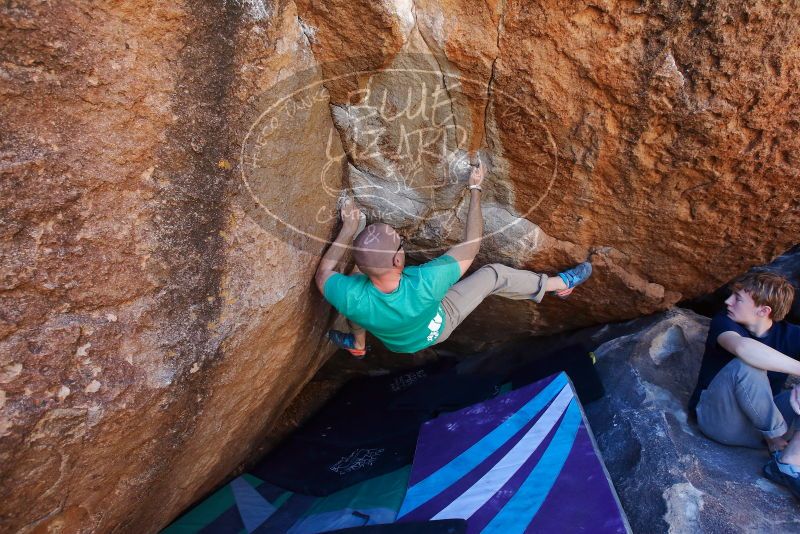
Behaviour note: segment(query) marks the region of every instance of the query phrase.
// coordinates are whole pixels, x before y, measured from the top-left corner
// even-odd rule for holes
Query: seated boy
[[[792,305],[795,290],[787,280],[774,273],[756,272],[743,275],[731,284],[732,294],[725,302],[728,310],[713,317],[709,330],[697,385],[689,403],[690,412],[695,413],[701,431],[714,440],[727,445],[761,448],[763,441],[774,454],[773,460],[763,468],[767,477],[788,487],[800,499],[800,437],[792,438],[795,421],[799,424],[800,404],[800,385],[789,391],[781,391],[788,374],[800,375],[800,326],[782,321]]]

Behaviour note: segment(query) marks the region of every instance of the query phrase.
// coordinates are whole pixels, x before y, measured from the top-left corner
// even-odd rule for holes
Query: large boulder
[[[597,367],[606,391],[605,397],[586,406],[586,412],[603,458],[634,531],[643,533],[736,532],[796,532],[800,527],[797,502],[785,488],[775,485],[763,477],[761,469],[769,459],[767,451],[721,445],[703,436],[695,422],[687,418],[686,405],[696,382],[710,319],[685,310],[675,309],[662,315],[654,324],[604,343],[596,349]]]
[[[349,184],[371,216],[392,223],[405,235],[410,253],[419,261],[440,253],[462,236],[466,204],[463,189],[464,162],[470,150],[480,150],[491,169],[483,194],[486,235],[477,264],[496,261],[551,272],[591,256],[595,267],[594,279],[569,302],[547,301],[540,306],[493,298],[451,339],[468,347],[516,336],[554,332],[598,322],[617,321],[664,309],[679,301],[709,292],[750,266],[765,263],[798,241],[798,167],[794,160],[799,144],[795,85],[800,60],[793,45],[800,31],[800,13],[786,4],[623,2],[493,2],[479,6],[465,0],[364,3],[298,1],[298,11],[330,92],[334,120],[348,156]]]
[[[249,453],[332,350],[321,341],[332,312],[313,286],[313,275],[324,241],[297,247],[270,229],[275,220],[260,211],[243,189],[235,168],[244,134],[258,116],[258,98],[283,76],[315,66],[292,3],[267,8],[264,2],[142,2],[5,2],[0,10],[0,114],[4,118],[0,140],[0,266],[0,532],[154,532],[222,480]],[[283,192],[295,215],[314,221],[316,205],[336,202],[315,186],[327,154],[341,154],[341,146],[319,137],[332,124],[327,101],[319,101],[280,125],[287,140],[262,156],[284,171],[273,177],[272,188]],[[318,225],[328,235],[335,220]],[[286,187],[294,184],[306,201]]]

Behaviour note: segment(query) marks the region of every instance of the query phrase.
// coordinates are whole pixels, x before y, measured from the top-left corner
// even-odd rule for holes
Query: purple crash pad
[[[469,533],[560,532],[623,533],[631,531],[614,490],[597,451],[580,404],[566,375],[562,372],[507,394],[461,410],[443,415],[423,425],[419,436],[407,493],[398,515],[398,522],[420,521],[458,518],[467,520]]]

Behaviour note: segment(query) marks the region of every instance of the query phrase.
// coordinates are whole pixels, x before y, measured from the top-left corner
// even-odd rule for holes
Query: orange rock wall
[[[344,178],[366,211],[384,215],[406,236],[409,255],[420,261],[459,239],[466,211],[461,183],[435,181],[460,150],[480,149],[492,165],[483,196],[487,235],[477,264],[496,261],[551,272],[592,256],[596,275],[569,300],[536,304],[489,299],[455,335],[452,343],[470,348],[532,333],[545,333],[646,314],[708,291],[750,266],[763,263],[798,241],[798,32],[800,15],[785,3],[538,2],[343,2],[243,0],[167,2],[53,1],[6,2],[0,10],[0,221],[0,530],[30,532],[152,532],[164,526],[191,502],[211,489],[248,455],[331,351],[322,337],[333,315],[312,284],[318,257],[337,225],[328,215]],[[408,80],[443,89],[442,153],[410,166],[395,151],[404,130],[386,122],[372,122],[383,134],[374,154],[353,126],[354,90],[381,88],[400,109]],[[271,125],[265,112],[283,93],[314,86],[316,96]],[[421,171],[400,190],[387,178]],[[399,79],[376,68],[415,73]],[[425,127],[428,119],[416,117],[404,126]]]
[[[159,2],[41,2],[6,3],[0,22],[3,55],[0,104],[4,123],[0,141],[2,180],[2,281],[0,300],[0,532],[155,532],[228,475],[250,452],[331,351],[321,340],[331,311],[311,284],[321,243],[299,250],[272,234],[241,196],[236,170],[242,133],[252,118],[251,100],[271,86],[279,74],[313,64],[291,3],[266,9],[261,3]],[[311,140],[310,159],[324,161],[324,145]],[[300,181],[315,168],[296,169]],[[317,119],[330,122],[326,104]]]
[[[798,66],[798,12],[787,4],[616,2],[435,2],[419,1],[381,4],[384,10],[348,25],[345,8],[318,9],[315,3],[302,3],[299,14],[316,27],[312,47],[317,57],[345,59],[352,48],[364,51],[375,65],[408,68],[408,61],[427,71],[432,55],[451,101],[453,121],[467,132],[466,140],[448,145],[448,150],[480,148],[489,157],[492,167],[483,196],[487,238],[483,243],[479,264],[495,261],[551,272],[591,256],[595,269],[595,278],[566,302],[547,300],[539,307],[492,298],[452,339],[466,348],[506,338],[510,335],[551,332],[589,323],[619,320],[663,309],[682,299],[709,292],[748,267],[768,261],[800,240],[798,170]],[[391,219],[419,249],[451,244],[461,237],[463,225],[449,228],[427,221],[434,213],[423,209]],[[359,157],[368,142],[354,139],[350,122],[339,121],[357,185],[390,173],[392,164],[376,165],[374,157]],[[436,212],[467,214],[462,196],[436,194]],[[389,48],[369,46],[389,20],[385,34],[404,37]],[[332,101],[351,114],[354,107],[336,90]],[[361,204],[386,211],[379,201],[364,193]],[[502,231],[512,217],[522,217],[522,223]],[[338,47],[347,40],[364,46]],[[382,149],[391,161],[392,146]],[[402,194],[392,200],[402,206]],[[402,30],[410,17],[414,25]],[[402,99],[402,88],[392,96]]]

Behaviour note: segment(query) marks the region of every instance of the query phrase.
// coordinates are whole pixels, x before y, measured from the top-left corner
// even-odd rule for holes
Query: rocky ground
[[[687,310],[675,309],[658,316],[653,324],[605,342],[596,349],[597,367],[606,390],[606,397],[586,406],[586,412],[604,459],[634,531],[644,533],[796,532],[800,529],[799,504],[787,490],[762,477],[761,469],[768,459],[768,451],[722,446],[704,437],[693,421],[687,419],[686,406],[695,384],[710,319]]]
[[[565,346],[577,343],[595,348],[596,366],[606,392],[605,397],[584,406],[604,461],[635,533],[788,533],[800,530],[799,504],[785,488],[774,484],[762,476],[761,469],[768,459],[767,451],[723,446],[703,436],[694,421],[687,418],[686,406],[696,380],[710,319],[685,309],[675,309],[634,320],[507,344],[479,354],[458,356],[445,350],[438,351],[440,356],[459,357],[462,372],[474,372],[477,368],[502,374]],[[285,435],[301,423],[348,378],[364,373],[381,373],[424,362],[426,357],[405,361],[380,352],[364,361],[358,361],[343,353],[335,354],[293,402],[275,436]],[[251,462],[274,444],[274,439],[263,443]]]

